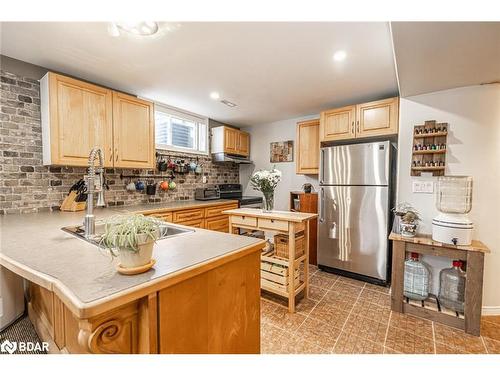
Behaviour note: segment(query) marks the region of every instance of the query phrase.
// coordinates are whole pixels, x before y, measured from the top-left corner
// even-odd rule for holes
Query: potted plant
[[[138,214],[115,216],[108,219],[105,223],[105,231],[101,238],[101,245],[109,250],[112,256],[119,256],[120,260],[120,267],[125,268],[134,268],[146,265],[151,262],[153,246],[160,235],[160,224],[157,219]]]
[[[397,205],[393,210],[394,213],[399,220],[399,230],[401,235],[407,237],[413,237],[417,234],[418,222],[421,220],[419,212],[412,206],[405,202],[404,202]]]
[[[270,170],[260,170],[254,173],[250,178],[250,182],[254,190],[261,191],[264,196],[264,212],[272,212],[274,205],[274,191],[277,185],[281,179],[281,172],[274,167]]]

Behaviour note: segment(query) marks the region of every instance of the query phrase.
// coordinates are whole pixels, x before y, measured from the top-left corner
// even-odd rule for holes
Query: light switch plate
[[[433,181],[428,181],[414,180],[412,183],[412,192],[415,193],[423,193],[432,194],[434,191],[434,185]]]
[[[203,176],[202,181],[204,184],[207,183],[207,176]]]

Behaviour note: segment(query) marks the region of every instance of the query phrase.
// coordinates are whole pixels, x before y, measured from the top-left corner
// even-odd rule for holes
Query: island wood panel
[[[222,265],[207,272],[181,282],[159,292],[159,353],[166,353],[260,353],[260,252],[254,252],[243,257]]]

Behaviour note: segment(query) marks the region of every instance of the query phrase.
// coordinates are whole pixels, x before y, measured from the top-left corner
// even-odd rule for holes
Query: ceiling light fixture
[[[216,100],[220,99],[220,95],[219,93],[214,91],[215,92],[211,92],[210,94],[210,98],[214,100]]]
[[[158,32],[159,27],[157,22],[149,21],[142,21],[138,22],[121,22],[113,23],[118,30],[124,31],[135,35],[142,36],[149,36],[154,34]],[[116,35],[111,34],[114,36]]]
[[[338,61],[337,62],[345,60],[347,54],[344,50],[340,50],[336,52],[335,53],[333,56],[334,61]]]

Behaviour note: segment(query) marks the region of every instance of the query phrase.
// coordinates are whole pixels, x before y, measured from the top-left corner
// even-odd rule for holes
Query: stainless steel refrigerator
[[[388,141],[338,146],[320,148],[320,179],[318,261],[319,268],[383,284],[387,282],[388,272],[388,239],[390,213],[391,159],[391,143]]]

